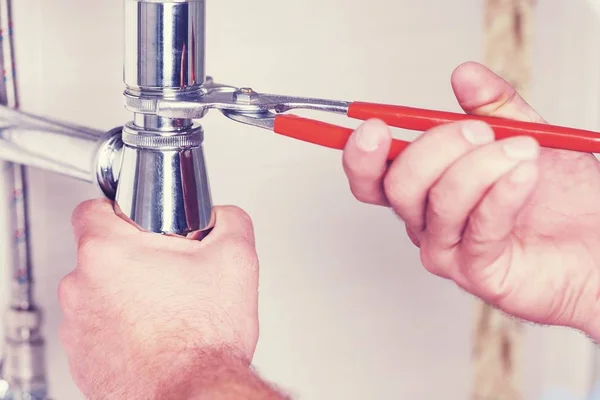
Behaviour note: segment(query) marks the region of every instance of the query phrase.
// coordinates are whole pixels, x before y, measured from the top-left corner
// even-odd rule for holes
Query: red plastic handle
[[[290,114],[282,114],[275,117],[274,125],[274,132],[288,137],[315,144],[330,148],[343,150],[353,130],[348,128],[338,126],[323,122],[297,116]],[[388,154],[388,160],[392,160],[396,158],[404,148],[406,148],[410,143],[394,139]]]
[[[596,153],[600,152],[600,134],[596,132],[536,123],[517,121],[494,117],[483,117],[471,115],[398,106],[359,102],[354,102],[349,106],[348,113],[349,117],[362,120],[373,118],[381,119],[389,125],[395,127],[418,131],[425,131],[441,124],[468,119],[474,119],[486,122],[493,128],[497,139],[515,136],[529,136],[534,138],[544,147],[556,148],[584,152]]]

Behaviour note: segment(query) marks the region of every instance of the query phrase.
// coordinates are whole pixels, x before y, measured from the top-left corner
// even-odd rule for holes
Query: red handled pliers
[[[151,112],[163,117],[196,119],[201,118],[211,109],[218,109],[226,116],[235,121],[270,130],[279,134],[307,142],[335,149],[343,149],[354,129],[342,127],[311,119],[284,113],[293,109],[317,110],[339,114],[344,114],[351,118],[362,120],[377,118],[394,127],[417,131],[425,131],[441,124],[467,119],[484,121],[492,127],[497,140],[514,136],[529,136],[535,138],[541,146],[590,153],[600,153],[600,133],[546,124],[517,121],[495,117],[486,117],[400,106],[358,102],[350,102],[266,94],[258,93],[249,88],[239,88],[209,83],[201,96],[190,99],[169,100],[165,99],[142,103],[133,98],[127,107],[136,112]],[[410,142],[394,139],[388,157],[389,161],[394,159]]]

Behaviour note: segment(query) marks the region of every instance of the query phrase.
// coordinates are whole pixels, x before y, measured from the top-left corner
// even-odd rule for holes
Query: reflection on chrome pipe
[[[125,0],[125,53],[124,80],[128,91],[133,95],[156,96],[166,96],[179,93],[197,92],[205,79],[205,0]]]
[[[103,180],[100,184],[103,191],[114,191],[115,187],[105,187],[115,183],[106,177],[98,174],[113,174],[111,165],[98,166],[97,163],[105,164],[116,161],[114,154],[119,149],[119,142],[114,138],[121,132],[113,131],[107,133],[73,125],[69,125],[9,109],[4,107],[0,107],[0,159],[38,168],[94,183]],[[106,141],[111,141],[112,145],[107,147]],[[99,154],[105,155],[99,159]]]
[[[165,136],[152,131],[140,131],[132,128],[133,124],[124,126],[123,133],[124,146],[115,205],[117,214],[147,231],[184,236],[193,239],[203,238],[206,229],[212,225],[212,204],[202,145],[203,137],[202,128],[198,127],[179,134]]]
[[[203,237],[212,226],[212,203],[203,150],[203,130],[190,119],[170,118],[161,118],[151,113],[146,114],[134,113],[132,120],[123,130],[123,161],[115,203],[115,211],[123,218],[144,230],[196,239]],[[125,55],[124,73],[125,95],[143,102],[152,101],[158,98],[177,98],[201,96],[201,86],[205,80],[205,0],[125,0]]]

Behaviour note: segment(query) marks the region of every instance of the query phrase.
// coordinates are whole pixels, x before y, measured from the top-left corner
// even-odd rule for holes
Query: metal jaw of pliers
[[[182,96],[174,99],[164,98],[141,98],[137,96],[126,96],[126,108],[137,113],[146,113],[168,118],[199,119],[205,116],[210,109],[217,109],[231,120],[269,130],[279,134],[307,142],[335,149],[343,149],[353,130],[323,122],[286,113],[293,109],[315,110],[345,115],[358,120],[379,119],[391,126],[404,129],[423,132],[439,125],[467,119],[484,121],[492,127],[497,139],[515,136],[532,136],[544,147],[596,153],[600,152],[600,134],[595,132],[545,124],[517,121],[494,117],[486,117],[402,106],[359,102],[354,102],[258,93],[251,89],[219,84],[208,78],[200,93],[188,97]],[[388,156],[389,160],[395,159],[402,150],[408,146],[409,142],[393,139]]]
[[[162,98],[156,99],[142,98],[125,94],[127,108],[135,112],[155,114],[161,117],[171,118],[198,119],[204,117],[211,108],[229,112],[255,114],[266,112],[282,113],[294,109],[308,109],[339,113],[343,113],[347,110],[349,103],[341,101],[334,101],[318,99],[255,93],[251,88],[238,88],[231,86],[214,83],[210,77],[203,86],[200,94],[194,94],[188,97],[180,95],[177,99]]]

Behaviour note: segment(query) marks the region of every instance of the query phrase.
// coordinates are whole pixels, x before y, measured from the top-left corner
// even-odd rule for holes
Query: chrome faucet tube
[[[123,166],[120,173],[115,203],[115,212],[125,219],[148,231],[200,239],[212,226],[212,203],[202,144],[204,139],[202,127],[185,118],[164,118],[152,113],[144,113],[133,111],[133,120],[123,128]],[[124,0],[125,10],[125,41],[124,70],[125,96],[149,103],[162,99],[175,99],[196,98],[202,95],[202,85],[205,79],[205,0]]]
[[[198,91],[205,78],[205,0],[125,0],[125,53],[124,80],[129,93],[147,96],[174,96]]]

